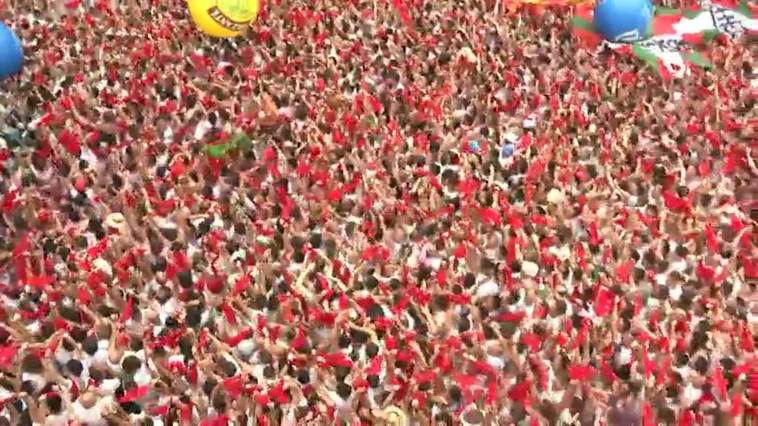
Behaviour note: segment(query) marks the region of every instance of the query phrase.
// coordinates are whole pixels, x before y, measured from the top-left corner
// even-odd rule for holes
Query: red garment
[[[508,392],[508,397],[513,400],[519,402],[524,402],[529,398],[531,383],[528,379],[511,387]]]
[[[125,392],[122,397],[118,398],[118,402],[122,404],[124,403],[131,402],[144,398],[148,394],[150,390],[150,385],[145,385],[143,386],[135,387]]]
[[[596,373],[596,370],[592,367],[588,365],[583,365],[575,364],[568,367],[568,374],[570,379],[581,381],[588,381],[592,379]]]
[[[224,380],[223,383],[224,388],[229,395],[233,398],[238,398],[242,393],[244,389],[244,385],[242,376],[238,375]]]

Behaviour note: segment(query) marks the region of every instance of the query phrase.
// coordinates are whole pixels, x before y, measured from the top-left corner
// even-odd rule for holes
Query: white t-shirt
[[[196,140],[201,140],[206,134],[209,130],[213,128],[213,127],[209,121],[205,120],[204,120],[197,124],[194,136]]]
[[[107,422],[103,417],[103,408],[114,403],[113,397],[107,396],[109,397],[100,398],[96,404],[89,408],[85,408],[78,399],[73,405],[73,412],[75,419],[81,423],[85,423],[88,426],[106,426]]]

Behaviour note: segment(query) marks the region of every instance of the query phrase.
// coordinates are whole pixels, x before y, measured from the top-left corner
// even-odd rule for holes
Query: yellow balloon
[[[190,13],[194,21],[200,30],[211,36],[218,37],[233,37],[239,35],[249,23],[255,19],[259,10],[259,0],[188,0],[188,5]]]

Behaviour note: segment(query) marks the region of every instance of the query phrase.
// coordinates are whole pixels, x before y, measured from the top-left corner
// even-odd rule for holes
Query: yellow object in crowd
[[[209,35],[215,37],[233,37],[237,36],[244,30],[246,26],[256,18],[259,10],[259,0],[188,0],[188,7],[193,20],[200,30]]]

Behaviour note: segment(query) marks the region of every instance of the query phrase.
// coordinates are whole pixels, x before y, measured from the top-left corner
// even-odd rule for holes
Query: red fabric
[[[118,399],[119,403],[124,403],[136,401],[146,397],[150,390],[150,385],[145,385],[143,386],[135,387],[125,392],[123,396]]]
[[[7,370],[12,367],[15,358],[19,350],[19,346],[14,345],[0,347],[0,368]]]
[[[511,387],[508,392],[508,397],[513,400],[519,402],[525,402],[529,397],[531,385],[531,381],[526,380]]]
[[[568,367],[568,374],[570,379],[581,381],[587,381],[593,378],[597,371],[592,367],[588,365],[583,365],[575,364]]]
[[[244,389],[244,385],[242,376],[238,375],[231,378],[225,379],[223,383],[224,388],[231,398],[238,398],[242,393]]]
[[[327,367],[352,367],[353,363],[344,353],[332,353],[321,355],[324,359],[323,364]]]
[[[120,318],[120,322],[125,322],[132,318],[134,306],[133,305],[134,302],[133,297],[130,296],[127,301],[126,307],[125,308]]]
[[[600,316],[605,316],[610,314],[613,310],[615,304],[616,296],[611,291],[601,287],[598,291],[595,302],[595,306],[594,309],[596,314]]]

